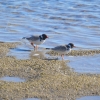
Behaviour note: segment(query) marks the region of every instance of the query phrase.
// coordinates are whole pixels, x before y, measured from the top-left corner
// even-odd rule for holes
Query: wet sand
[[[0,46],[0,77],[7,76],[16,76],[22,78],[26,80],[25,82],[18,82],[20,83],[12,82],[7,82],[0,80],[0,100],[23,100],[23,98],[27,98],[36,97],[41,99],[42,100],[74,100],[79,97],[87,95],[100,95],[100,75],[98,74],[80,74],[75,72],[67,65],[68,61],[50,60],[45,60],[34,57],[28,60],[19,60],[15,58],[10,56],[6,56],[9,50],[9,48],[13,48],[20,44],[21,43],[2,43],[1,41]],[[100,50],[88,50],[88,54],[87,51],[87,50],[82,53],[84,51],[78,51],[80,52],[74,51],[68,55],[79,56],[92,54],[96,54],[100,53]],[[56,53],[51,52],[48,53],[51,54],[56,55]]]

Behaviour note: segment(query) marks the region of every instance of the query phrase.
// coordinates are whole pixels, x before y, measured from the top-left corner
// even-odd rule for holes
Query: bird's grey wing
[[[33,36],[25,38],[30,41],[37,41],[39,38],[39,36]]]
[[[52,50],[57,51],[65,52],[66,51],[66,47],[64,46],[58,46],[54,48],[52,48]]]

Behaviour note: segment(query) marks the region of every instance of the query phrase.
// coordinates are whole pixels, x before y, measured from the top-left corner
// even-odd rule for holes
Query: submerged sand
[[[27,81],[18,83],[14,82],[8,82],[0,80],[0,100],[23,100],[23,98],[29,98],[34,97],[41,98],[41,100],[76,100],[76,98],[87,95],[100,95],[100,75],[92,74],[80,74],[75,72],[71,69],[70,69],[68,65],[67,66],[68,61],[50,60],[44,60],[37,58],[35,58],[33,57],[28,60],[19,60],[13,57],[7,56],[6,55],[9,50],[9,48],[13,48],[20,44],[21,43],[0,43],[0,77],[7,76],[16,76],[22,78],[23,78]],[[95,51],[97,50],[91,51],[91,49],[88,53],[84,51],[84,55],[95,54],[96,54],[100,53],[100,50]],[[76,51],[74,51],[69,55],[81,55],[82,57],[82,53],[83,51],[80,51],[80,53]],[[50,53],[53,54],[53,52]]]

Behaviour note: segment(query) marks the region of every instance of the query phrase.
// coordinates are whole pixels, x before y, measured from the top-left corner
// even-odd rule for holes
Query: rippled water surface
[[[69,42],[74,42],[74,44],[75,44],[82,47],[83,48],[100,48],[100,1],[98,0],[78,0],[80,1],[72,0],[26,0],[7,0],[5,1],[0,1],[0,41],[7,41],[5,42],[12,41],[18,41],[24,36],[26,36],[34,34],[40,34],[45,33],[51,37],[50,40],[49,38],[45,44],[47,47],[49,43],[50,47],[51,46],[61,44],[65,44]]]
[[[100,49],[100,0],[4,0],[6,1],[2,0],[0,2],[0,41],[7,42],[12,42],[21,41],[22,43],[22,37],[31,35],[36,34],[41,34],[43,33],[47,34],[50,38],[40,47],[53,47],[57,45],[64,44],[68,44],[66,43],[72,42],[77,46],[78,46],[84,49]]]

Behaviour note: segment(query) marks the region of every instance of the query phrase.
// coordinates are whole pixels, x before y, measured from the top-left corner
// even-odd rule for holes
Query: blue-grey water
[[[84,73],[98,74],[100,74],[100,53],[99,55],[87,56],[80,56],[82,57],[78,56],[75,57],[71,56],[65,58],[69,60],[71,61],[67,64],[72,68],[73,68],[75,72]]]
[[[76,100],[100,100],[100,96],[84,96],[86,97],[82,97]]]
[[[75,45],[84,49],[100,49],[100,0],[1,0],[0,3],[0,41],[7,42],[14,42],[21,41],[22,43],[22,37],[28,36],[30,35],[37,34],[39,35],[44,33],[48,35],[50,38],[40,47],[52,47],[63,44],[66,44],[70,42],[73,42]],[[30,52],[23,52],[21,51],[23,55],[26,54],[28,54]],[[86,60],[84,60],[83,63],[87,64]],[[15,54],[16,55],[20,54],[20,51]],[[96,68],[96,61],[94,61]],[[100,57],[98,57],[98,58],[100,62]],[[28,49],[31,49],[27,47],[25,47]],[[80,66],[78,63],[77,66]],[[82,60],[85,59],[84,57]],[[24,58],[28,56],[26,55],[26,56]]]
[[[23,100],[40,100],[42,99],[34,98],[28,98],[26,99]]]
[[[25,82],[25,79],[21,79],[20,77],[13,77],[5,76],[1,78],[0,79],[1,80],[9,82]]]

